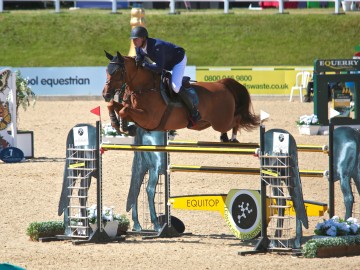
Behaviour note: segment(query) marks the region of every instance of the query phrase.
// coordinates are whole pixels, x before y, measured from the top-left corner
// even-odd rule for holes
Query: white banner
[[[13,68],[13,71],[20,70],[22,76],[28,79],[29,85],[36,96],[101,96],[102,91],[106,81],[106,67],[34,67],[30,68],[24,67]],[[186,68],[184,75],[189,77],[194,80],[196,79],[196,70],[195,66],[190,66]]]

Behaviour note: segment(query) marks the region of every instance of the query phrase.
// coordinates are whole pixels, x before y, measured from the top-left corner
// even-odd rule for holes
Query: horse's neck
[[[126,68],[128,75],[128,81],[127,83],[132,90],[148,89],[152,89],[154,88],[159,89],[160,83],[160,75],[156,74],[148,69],[136,67],[135,63],[131,63],[130,61],[134,61],[135,60],[129,57],[127,58],[129,58],[127,62],[128,66]]]

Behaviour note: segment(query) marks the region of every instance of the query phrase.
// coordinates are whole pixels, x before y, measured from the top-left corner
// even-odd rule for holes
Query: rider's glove
[[[136,65],[137,67],[145,65],[144,64],[144,57],[140,55],[137,55],[135,58]]]

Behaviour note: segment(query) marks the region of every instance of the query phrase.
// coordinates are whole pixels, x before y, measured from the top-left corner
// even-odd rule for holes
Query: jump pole
[[[107,144],[109,145],[102,145],[102,149],[107,150],[135,151],[154,152],[170,152],[193,153],[216,154],[232,154],[239,155],[237,154],[249,155],[253,155],[257,154],[255,149],[248,148],[246,149],[227,148],[207,147],[203,148],[193,147],[166,146],[160,146],[138,145],[139,146],[131,145],[113,145]]]
[[[170,140],[169,145],[173,146],[200,147],[211,147],[242,148],[249,148],[247,149],[254,148],[254,149],[260,147],[260,143],[241,143],[221,142],[199,141],[171,141]],[[308,145],[298,144],[297,148],[299,152],[320,152],[326,154],[328,153],[328,146],[326,145]]]
[[[242,167],[226,167],[200,166],[184,165],[180,165],[170,164],[169,168],[171,172],[185,172],[206,173],[210,173],[233,174],[256,175],[260,175],[260,168]],[[301,177],[317,177],[321,178],[323,177],[327,177],[329,171],[319,170],[299,170]]]

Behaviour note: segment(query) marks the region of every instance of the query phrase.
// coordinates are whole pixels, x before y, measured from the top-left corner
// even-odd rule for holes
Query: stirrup
[[[199,120],[200,122],[201,118],[200,114],[197,110],[196,115],[191,115],[189,118],[189,122],[187,126],[187,128],[190,128],[196,125]]]

